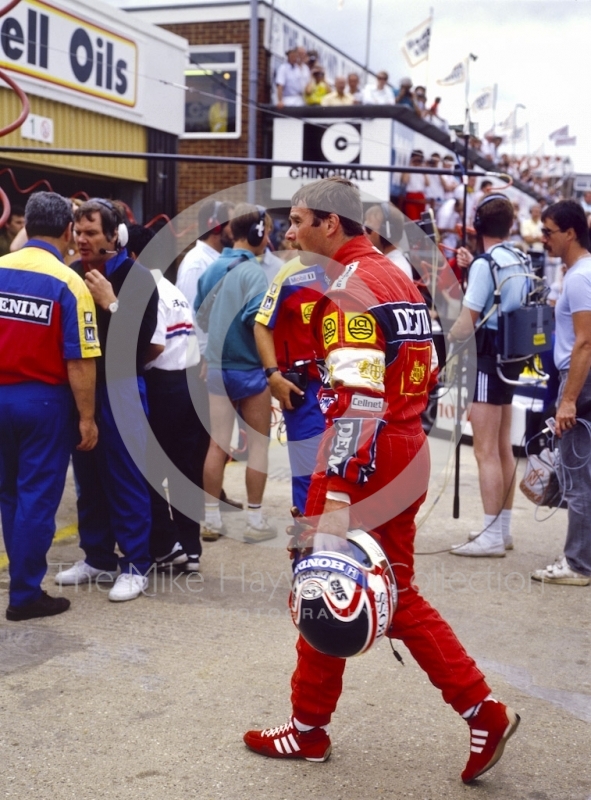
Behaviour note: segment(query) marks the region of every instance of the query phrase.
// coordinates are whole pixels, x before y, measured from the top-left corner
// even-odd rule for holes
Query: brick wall
[[[242,131],[240,139],[180,140],[179,153],[224,156],[248,156],[248,122],[250,110],[248,106],[249,20],[236,20],[221,22],[172,24],[161,26],[188,40],[190,45],[218,44],[242,44]],[[180,162],[178,170],[177,200],[179,212],[206,196],[230,186],[244,183],[247,179],[247,167],[229,164],[207,165]],[[258,103],[270,102],[269,69],[269,54],[263,49],[264,22],[259,19],[258,88]],[[257,111],[257,156],[263,156],[263,114]]]

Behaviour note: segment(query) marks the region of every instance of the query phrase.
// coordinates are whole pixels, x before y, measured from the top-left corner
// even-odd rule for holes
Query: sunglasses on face
[[[542,227],[541,229],[541,233],[545,238],[549,238],[554,234],[562,231],[559,230],[561,229],[550,229],[546,227]]]

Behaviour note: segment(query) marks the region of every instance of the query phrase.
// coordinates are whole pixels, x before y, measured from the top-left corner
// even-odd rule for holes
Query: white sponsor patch
[[[347,283],[350,278],[355,272],[359,264],[358,260],[347,265],[346,266],[344,271],[331,286],[331,290],[342,290],[346,288]]]
[[[314,271],[309,271],[311,272],[298,273],[288,278],[288,283],[291,285],[298,285],[304,283],[312,282],[316,279],[316,275]]]
[[[358,394],[354,394],[351,400],[350,407],[352,409],[382,412],[384,403],[382,399]]]
[[[385,355],[381,350],[360,348],[339,348],[329,353],[325,361],[329,376],[331,387],[338,383],[346,387],[368,389],[380,392],[384,392],[385,360]]]

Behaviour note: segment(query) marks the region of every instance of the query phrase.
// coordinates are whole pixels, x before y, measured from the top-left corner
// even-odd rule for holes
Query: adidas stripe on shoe
[[[465,768],[461,776],[464,783],[469,783],[487,771],[497,763],[503,754],[505,746],[508,740],[516,731],[520,721],[519,715],[512,709],[493,699],[483,700],[475,714],[467,721],[470,728],[470,755]]]
[[[260,731],[249,731],[244,735],[243,739],[248,748],[262,755],[274,758],[298,758],[313,762],[323,762],[329,759],[331,751],[331,741],[326,731],[322,727],[317,727],[305,732],[300,731],[295,727],[292,716],[288,722],[281,726]]]

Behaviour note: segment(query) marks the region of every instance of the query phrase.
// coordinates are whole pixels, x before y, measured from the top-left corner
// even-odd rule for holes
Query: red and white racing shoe
[[[470,756],[461,776],[464,783],[469,783],[487,771],[497,763],[503,754],[506,743],[516,730],[520,721],[519,715],[512,709],[493,699],[489,699],[482,702],[476,714],[467,721],[470,728]]]
[[[331,752],[331,743],[330,738],[324,728],[317,727],[305,732],[300,731],[295,727],[292,716],[288,722],[281,726],[260,731],[248,731],[243,738],[246,745],[253,751],[265,756],[275,758],[298,758],[313,762],[323,762],[328,760]]]

